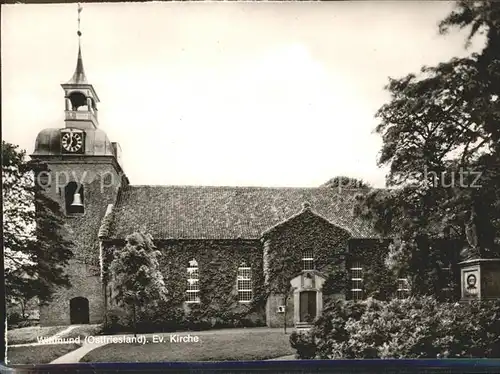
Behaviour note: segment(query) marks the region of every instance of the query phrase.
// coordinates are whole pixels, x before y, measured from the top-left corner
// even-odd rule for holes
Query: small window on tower
[[[83,186],[74,182],[70,182],[65,188],[65,199],[66,213],[69,215],[78,215],[84,213],[84,191]]]

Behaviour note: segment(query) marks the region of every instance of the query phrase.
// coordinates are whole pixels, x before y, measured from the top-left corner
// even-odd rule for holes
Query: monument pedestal
[[[461,301],[485,300],[500,299],[500,259],[472,259],[459,263],[461,270]]]

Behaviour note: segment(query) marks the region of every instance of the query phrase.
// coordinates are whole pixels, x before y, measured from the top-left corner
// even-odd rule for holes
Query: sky
[[[133,185],[205,185],[311,187],[318,186],[335,176],[344,175],[363,179],[376,187],[384,187],[386,170],[377,166],[377,156],[382,144],[381,137],[373,132],[378,122],[374,114],[390,97],[384,89],[389,77],[398,78],[419,70],[423,65],[434,65],[457,56],[465,56],[482,48],[482,40],[476,40],[471,48],[465,49],[466,31],[456,30],[445,36],[439,35],[437,25],[453,8],[453,2],[373,1],[341,2],[219,2],[119,3],[84,4],[81,15],[82,53],[87,80],[94,86],[101,101],[98,108],[100,127],[110,139],[121,144],[125,172]],[[32,153],[37,133],[47,127],[64,127],[64,95],[60,84],[69,80],[75,70],[78,45],[76,4],[1,5],[2,81],[2,138]]]

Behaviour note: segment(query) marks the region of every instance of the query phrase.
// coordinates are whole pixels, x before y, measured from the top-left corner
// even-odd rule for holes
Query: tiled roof
[[[362,191],[358,189],[346,190],[325,187],[315,188],[273,188],[251,187],[211,187],[189,186],[127,186],[121,193],[113,210],[113,220],[109,232],[109,239],[123,239],[134,231],[143,230],[149,232],[156,239],[259,239],[264,231],[286,220],[302,210],[304,203],[309,205],[312,210],[332,223],[349,231],[355,237],[377,237],[369,225],[353,216],[354,197]]]

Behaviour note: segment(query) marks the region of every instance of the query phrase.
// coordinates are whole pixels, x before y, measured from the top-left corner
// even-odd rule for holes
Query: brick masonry
[[[268,327],[283,327],[285,315],[278,312],[278,306],[284,306],[284,301],[282,295],[271,295],[268,299],[266,305],[266,323]],[[287,327],[294,327],[294,304],[293,295],[288,298],[287,303],[287,310],[286,315]]]
[[[272,294],[266,299],[266,292],[264,265],[269,269],[283,267],[282,259],[291,255],[293,259],[288,281],[302,272],[301,252],[305,248],[313,249],[317,269],[327,273],[345,249],[352,235],[309,211],[290,220],[266,235],[266,240],[243,240],[239,239],[217,240],[157,240],[157,247],[162,253],[161,266],[169,293],[177,296],[182,301],[185,295],[187,262],[193,258],[199,262],[201,304],[215,317],[226,312],[242,313],[249,319],[266,324],[271,327],[282,327],[284,315],[277,310],[283,303],[283,295]],[[111,306],[106,304],[105,288],[101,280],[99,257],[100,251],[99,230],[108,205],[115,203],[124,180],[123,175],[113,158],[82,156],[71,160],[60,157],[48,159],[52,182],[47,192],[64,207],[64,185],[70,181],[83,182],[84,192],[85,214],[77,217],[67,217],[67,224],[71,230],[76,246],[73,259],[67,269],[72,287],[58,289],[51,303],[41,307],[40,316],[41,325],[64,325],[70,323],[70,300],[75,297],[86,297],[89,301],[90,324],[103,322],[106,309]],[[236,271],[243,260],[251,265],[254,297],[260,301],[255,305],[247,305],[237,302]],[[294,294],[287,301],[287,326],[294,326]],[[124,246],[123,240],[119,243],[105,242],[104,246],[110,251]],[[285,251],[289,251],[277,256],[271,255]]]
[[[58,288],[50,304],[40,307],[40,322],[41,326],[70,324],[70,300],[74,297],[86,297],[89,301],[89,313],[90,323],[99,323],[103,321],[105,309],[102,283],[100,278],[98,233],[101,221],[105,213],[108,204],[113,204],[123,180],[121,170],[117,167],[113,159],[101,157],[80,157],[77,161],[73,162],[59,158],[46,159],[50,170],[50,185],[46,192],[55,200],[60,202],[62,210],[65,214],[65,203],[64,186],[69,182],[74,181],[83,185],[85,211],[82,216],[74,217],[67,217],[66,221],[75,244],[74,255],[66,270],[70,277],[71,288]]]

